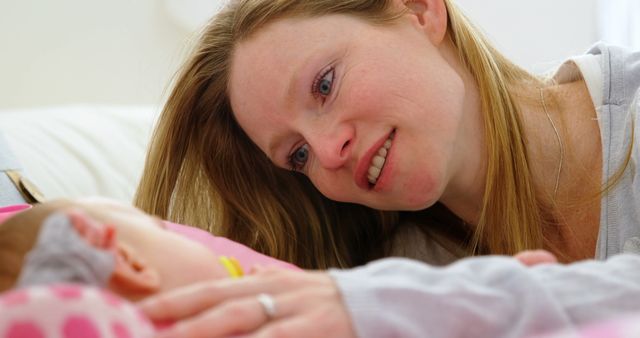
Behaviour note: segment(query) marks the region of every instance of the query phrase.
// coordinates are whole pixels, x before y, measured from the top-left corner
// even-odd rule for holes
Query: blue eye
[[[289,165],[291,169],[295,171],[299,171],[303,169],[309,157],[309,147],[307,143],[294,151],[289,157]]]
[[[332,67],[322,74],[315,80],[312,88],[312,92],[315,96],[319,96],[325,98],[331,94],[333,88],[333,84],[335,69]]]

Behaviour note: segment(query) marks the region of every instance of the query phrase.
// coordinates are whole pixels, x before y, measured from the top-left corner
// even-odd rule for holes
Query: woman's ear
[[[435,45],[439,45],[444,39],[446,35],[448,22],[446,5],[445,5],[444,0],[398,0],[403,2],[403,6],[407,8],[410,14],[414,16],[417,24],[421,26],[425,33],[427,33],[431,41]]]
[[[160,287],[160,280],[159,275],[156,269],[145,262],[133,249],[122,243],[118,243],[116,251],[116,259],[115,268],[109,283],[111,288],[123,294],[149,294],[157,292]]]

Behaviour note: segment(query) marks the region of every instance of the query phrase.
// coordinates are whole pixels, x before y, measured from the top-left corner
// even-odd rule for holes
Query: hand
[[[140,304],[140,308],[153,322],[178,321],[175,325],[159,333],[158,337],[166,338],[171,337],[191,338],[204,337],[225,337],[233,335],[246,335],[250,337],[339,337],[350,338],[355,336],[350,319],[336,284],[327,273],[295,271],[277,268],[261,268],[240,279],[229,279],[204,282],[148,298]],[[271,318],[258,299],[258,294],[266,294],[273,297],[275,308],[274,314]]]
[[[513,257],[518,260],[523,264],[530,267],[541,264],[552,264],[558,262],[557,258],[551,253],[545,250],[531,250],[525,251],[520,252]]]
[[[90,245],[101,250],[112,251],[116,251],[116,242],[115,229],[112,224],[104,224],[100,223],[89,216],[81,210],[73,208],[65,211],[78,235],[86,241]]]

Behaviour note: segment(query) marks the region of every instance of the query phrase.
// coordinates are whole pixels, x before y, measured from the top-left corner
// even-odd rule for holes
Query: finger
[[[228,282],[225,280],[221,281],[211,281],[198,283],[166,292],[155,296],[149,297],[137,305],[140,311],[153,321],[176,320],[183,318],[192,316],[220,302],[223,298],[222,294],[225,289],[223,283]]]
[[[277,294],[285,290],[295,289],[296,287],[305,286],[309,284],[305,279],[307,273],[295,271],[293,275],[287,272],[262,274],[249,276],[236,280],[228,279],[204,282],[167,292],[147,299],[139,304],[140,309],[152,320],[177,320],[195,315],[228,299],[245,297],[262,293]]]
[[[74,227],[79,233],[87,242],[89,244],[95,247],[100,248],[104,247],[104,236],[102,228],[96,221],[86,215],[86,214],[79,210],[73,209],[66,212],[71,222]]]
[[[207,323],[218,322],[220,326],[216,332],[220,336],[226,336],[233,334],[251,332],[265,325],[294,317],[306,316],[308,312],[324,304],[326,308],[330,307],[339,309],[344,307],[336,287],[331,284],[324,287],[310,287],[283,293],[272,297],[273,305],[270,314],[266,306],[259,301],[260,295],[245,299],[241,302],[230,302],[224,303],[216,309],[211,311],[211,316],[206,319]],[[243,320],[243,318],[251,318],[252,320]],[[335,313],[340,311],[332,311]]]
[[[545,250],[533,250],[531,251],[524,251],[517,254],[513,257],[518,260],[523,264],[530,267],[540,264],[552,264],[558,262],[557,258],[551,253]]]
[[[260,329],[253,333],[247,336],[251,338],[270,338],[293,337],[300,337],[313,338],[314,331],[318,332],[311,327],[309,318],[301,317],[296,317],[267,324],[265,327]],[[330,337],[324,331],[321,337]]]
[[[116,250],[117,244],[116,232],[115,227],[113,224],[105,224],[105,234],[104,249],[111,250]]]
[[[87,228],[81,218],[77,217],[77,215],[71,212],[68,212],[67,215],[72,225],[79,235],[84,238],[87,230]]]
[[[239,299],[225,302],[214,308],[190,319],[179,322],[177,324],[161,333],[157,338],[184,337],[194,338],[205,337],[225,337],[250,332],[261,326],[269,320],[275,320],[276,318],[269,318],[264,309],[256,297],[247,297]],[[290,304],[274,299],[278,307],[278,315],[290,312]]]
[[[270,322],[266,325],[250,334],[248,337],[257,338],[305,337],[306,338],[324,337],[341,338],[353,338],[356,336],[351,324],[350,318],[344,307],[340,305],[340,309],[333,306],[324,306],[320,307],[301,315],[284,318],[283,320]]]
[[[254,275],[258,274],[263,273],[265,272],[267,268],[264,266],[258,264],[254,264],[256,265],[251,266],[247,274],[250,275]]]
[[[273,296],[275,314],[274,312],[270,317],[263,306],[258,300],[258,296],[250,296],[225,302],[197,316],[179,322],[170,328],[162,332],[157,338],[184,337],[194,338],[203,337],[224,337],[251,332],[270,322],[275,322],[293,316],[301,316],[311,308],[308,304],[315,304],[327,299],[326,293],[312,288],[299,291]]]

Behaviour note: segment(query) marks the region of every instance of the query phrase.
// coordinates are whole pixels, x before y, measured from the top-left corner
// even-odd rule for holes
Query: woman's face
[[[232,61],[229,90],[232,107],[238,123],[251,139],[277,166],[297,170],[305,174],[324,195],[333,200],[356,203],[383,210],[417,210],[430,206],[440,198],[452,178],[460,168],[460,157],[456,150],[464,106],[465,85],[452,65],[453,48],[448,39],[434,42],[427,26],[411,12],[392,25],[375,26],[354,17],[334,15],[311,18],[288,18],[273,22],[237,45]]]

